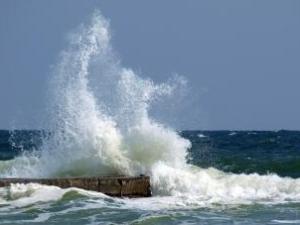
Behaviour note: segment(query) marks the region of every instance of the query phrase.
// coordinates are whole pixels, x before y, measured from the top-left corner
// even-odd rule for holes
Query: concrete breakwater
[[[30,178],[0,178],[0,187],[8,186],[12,184],[21,183],[25,184],[32,183],[38,183],[40,184],[57,186],[61,188],[66,188],[73,187],[80,188],[93,191],[101,192],[110,196],[119,197],[151,197],[151,192],[150,179],[148,176],[130,177],[123,176],[113,177],[107,177],[93,177],[59,178],[36,179]]]

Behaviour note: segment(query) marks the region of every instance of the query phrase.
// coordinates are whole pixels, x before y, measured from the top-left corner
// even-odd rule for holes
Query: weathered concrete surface
[[[25,184],[30,183],[37,183],[41,184],[57,186],[63,188],[75,187],[104,193],[111,196],[122,197],[150,197],[151,195],[150,179],[148,176],[130,177],[121,177],[89,177],[67,178],[56,178],[42,179],[20,178],[0,178],[0,187],[10,186],[10,184],[23,183]]]

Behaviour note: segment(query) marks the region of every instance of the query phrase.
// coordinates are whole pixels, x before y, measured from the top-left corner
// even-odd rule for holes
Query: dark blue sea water
[[[296,178],[300,177],[300,131],[292,131],[281,130],[277,131],[185,131],[179,132],[181,136],[190,140],[193,146],[189,151],[188,161],[192,164],[194,164],[203,168],[213,167],[226,172],[239,173],[253,173],[264,174],[275,173],[279,175]],[[42,142],[42,137],[45,136],[45,132],[34,130],[28,131],[10,131],[2,130],[0,133],[0,160],[9,160],[27,151],[31,151],[38,150]]]

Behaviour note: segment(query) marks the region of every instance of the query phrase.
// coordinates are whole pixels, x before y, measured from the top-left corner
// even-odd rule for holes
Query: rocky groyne
[[[57,186],[61,188],[66,188],[73,187],[80,188],[93,191],[101,192],[110,196],[119,197],[150,197],[151,195],[150,178],[147,176],[132,177],[120,176],[115,177],[92,177],[52,178],[43,179],[21,178],[4,178],[0,179],[0,187],[8,186],[12,184],[21,183],[27,184],[28,183],[38,183],[40,184]]]

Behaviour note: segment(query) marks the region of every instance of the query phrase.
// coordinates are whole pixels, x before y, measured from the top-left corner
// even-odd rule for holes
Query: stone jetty
[[[104,176],[102,177],[81,177],[59,178],[36,179],[30,178],[0,178],[0,187],[8,186],[12,184],[21,183],[25,184],[32,183],[38,183],[40,184],[57,186],[61,188],[65,188],[74,187],[94,191],[101,192],[110,196],[119,197],[133,197],[131,198],[140,197],[150,197],[151,195],[150,178],[147,176],[130,177],[122,176],[110,176],[106,177]]]

